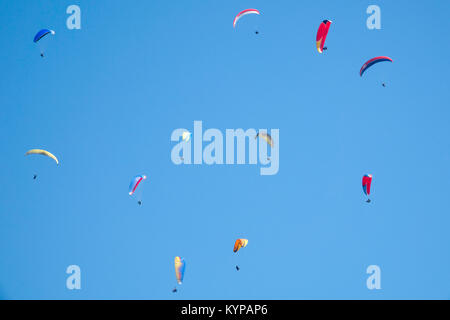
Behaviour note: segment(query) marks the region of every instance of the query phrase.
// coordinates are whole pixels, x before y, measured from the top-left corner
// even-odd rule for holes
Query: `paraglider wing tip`
[[[129,192],[129,195],[132,195],[132,192]]]

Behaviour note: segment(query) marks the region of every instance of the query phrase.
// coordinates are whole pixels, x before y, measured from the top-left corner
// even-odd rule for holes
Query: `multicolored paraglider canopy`
[[[237,239],[235,242],[233,250],[233,252],[236,252],[240,250],[240,248],[246,247],[248,243],[248,240],[246,239]]]
[[[261,133],[257,133],[257,134],[255,138],[259,138],[258,137],[266,141],[267,143],[268,144],[269,144],[272,148],[274,144],[272,138],[269,134],[262,132]]]
[[[25,156],[33,154],[38,154],[43,155],[49,157],[54,160],[57,164],[58,166],[59,162],[58,159],[51,153],[45,150],[39,149],[31,149],[25,153]]]
[[[178,284],[182,284],[183,279],[184,277],[185,267],[185,263],[184,259],[176,255],[174,264],[175,266],[175,273],[177,281]]]
[[[43,29],[39,31],[38,32],[35,36],[33,41],[36,43],[37,42],[45,36],[49,34],[55,35],[55,31],[47,29]]]
[[[260,12],[256,9],[246,9],[237,14],[235,18],[234,17],[233,26],[235,29],[236,24],[240,18],[244,16],[244,15],[253,14],[258,14],[259,16]]]
[[[375,64],[385,61],[393,62],[394,61],[390,58],[386,56],[378,56],[380,57],[376,57],[369,60],[361,67],[360,71],[360,75],[362,78],[363,73],[369,68]]]
[[[366,196],[368,196],[370,195],[370,191],[372,179],[372,175],[371,174],[367,174],[363,176],[362,181],[362,185],[363,191]]]
[[[318,29],[316,37],[316,46],[319,53],[323,53],[324,46],[327,35],[332,21],[328,20],[323,20]]]
[[[129,195],[132,195],[135,191],[138,186],[143,179],[144,181],[147,177],[144,175],[137,175],[131,180],[129,188]]]

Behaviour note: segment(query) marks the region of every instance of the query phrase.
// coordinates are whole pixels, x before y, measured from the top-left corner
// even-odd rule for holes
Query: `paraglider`
[[[176,255],[174,263],[175,267],[175,273],[177,281],[178,284],[181,285],[183,281],[185,269],[185,263],[184,259]]]
[[[386,56],[378,56],[380,57],[376,57],[369,60],[361,67],[360,71],[360,75],[362,78],[362,76],[366,70],[375,64],[385,61],[393,62],[394,61],[390,58]]]
[[[45,150],[39,149],[31,149],[25,153],[25,156],[34,154],[38,154],[43,155],[49,157],[55,161],[58,166],[59,162],[57,158],[51,153]]]
[[[371,184],[372,180],[372,176],[371,174],[367,174],[363,176],[362,181],[362,186],[364,194],[368,197],[367,201],[365,202],[369,203],[371,202],[370,197],[369,199]]]
[[[141,182],[147,178],[145,175],[136,175],[131,181],[129,187],[129,195],[132,196],[135,192]],[[140,199],[141,195],[139,194],[138,200],[137,202],[140,207],[142,204],[142,200]]]
[[[260,15],[260,12],[256,9],[246,9],[237,14],[235,18],[234,17],[233,25],[234,29],[236,27],[236,23],[237,23],[239,19],[245,15],[252,14],[256,14]]]
[[[48,29],[41,29],[41,30],[37,32],[33,40],[34,43],[38,43],[41,39],[48,35],[55,35],[55,31]],[[43,59],[44,56],[44,53],[42,49],[40,55]]]
[[[242,248],[246,247],[248,243],[248,239],[237,239],[235,242],[233,249],[233,252],[236,253]],[[240,269],[240,268],[237,264],[236,266],[236,270],[239,271]]]
[[[328,20],[323,20],[318,29],[316,37],[316,46],[319,53],[323,53],[323,50],[327,50],[327,47],[324,47],[325,41],[332,21]]]

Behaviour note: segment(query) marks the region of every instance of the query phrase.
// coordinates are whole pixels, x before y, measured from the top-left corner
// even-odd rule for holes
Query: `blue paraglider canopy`
[[[33,41],[36,43],[37,42],[45,36],[49,34],[55,35],[55,31],[47,29],[42,29],[36,34]]]

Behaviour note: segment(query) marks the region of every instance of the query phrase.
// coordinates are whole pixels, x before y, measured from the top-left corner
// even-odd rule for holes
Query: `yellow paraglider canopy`
[[[32,154],[38,154],[46,156],[52,158],[57,164],[58,166],[59,162],[58,159],[51,153],[45,150],[39,149],[32,149],[28,151],[27,151],[25,155],[26,156]]]
[[[256,137],[254,138],[258,138],[259,137],[267,142],[267,144],[269,144],[272,148],[273,146],[273,142],[272,138],[269,134],[262,132],[261,133],[257,133]]]
[[[191,134],[189,131],[184,131],[182,134],[182,140],[188,142],[190,140]]]

